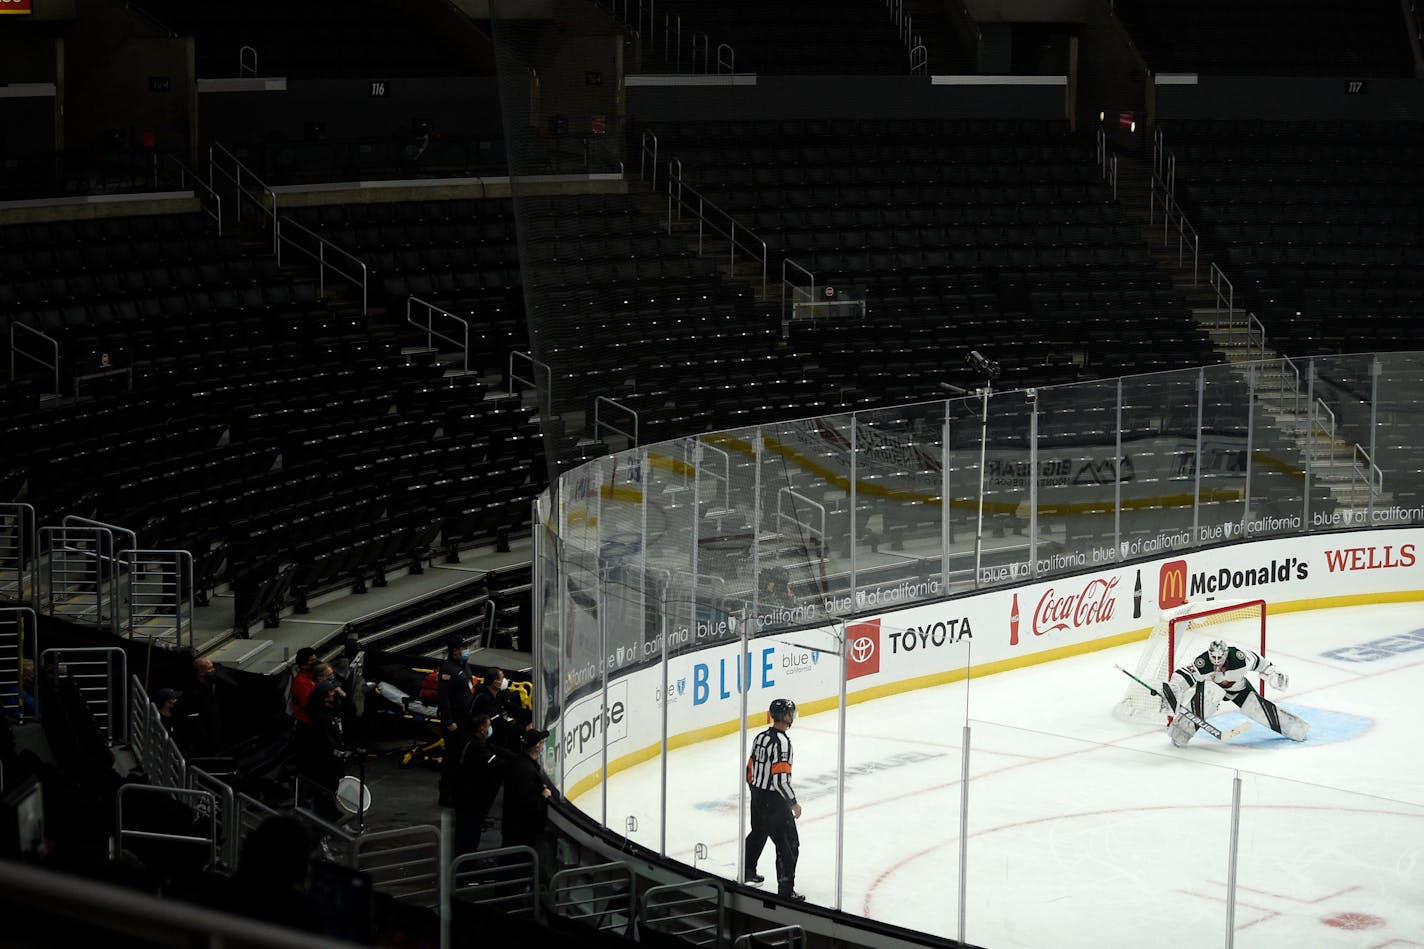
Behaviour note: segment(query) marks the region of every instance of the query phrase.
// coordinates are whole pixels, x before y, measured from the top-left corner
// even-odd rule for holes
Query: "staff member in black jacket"
[[[770,702],[769,713],[770,726],[754,739],[747,765],[746,779],[751,793],[751,829],[745,841],[744,882],[761,883],[765,878],[757,872],[757,864],[768,839],[774,843],[779,896],[790,899],[805,899],[794,890],[795,873],[799,854],[799,837],[795,823],[802,813],[791,782],[793,753],[788,731],[796,717],[796,704],[789,699],[779,698]]]
[[[502,749],[497,749],[489,743],[492,727],[487,715],[476,714],[472,721],[472,735],[462,751],[455,793],[455,854],[460,855],[476,852],[479,848],[484,823],[495,798],[501,788],[509,755]]]
[[[506,769],[504,789],[502,847],[525,846],[537,849],[546,821],[548,801],[553,794],[538,763],[549,732],[530,728],[520,735],[522,751],[513,756]]]
[[[473,699],[473,684],[468,662],[468,651],[458,634],[452,634],[446,641],[447,655],[438,669],[437,692],[438,715],[442,724],[443,753],[438,802],[441,807],[453,807],[455,803],[455,789],[461,753],[470,736]]]

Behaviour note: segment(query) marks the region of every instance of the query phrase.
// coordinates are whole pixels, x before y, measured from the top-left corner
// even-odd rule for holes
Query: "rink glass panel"
[[[759,474],[758,573],[754,606],[756,633],[825,621],[832,576],[848,570],[849,519],[847,514],[850,464],[849,434],[852,415],[837,415],[770,424],[760,427]]]
[[[862,411],[854,414],[854,505],[843,499],[846,514],[836,518],[833,551],[851,555],[830,574],[826,601],[837,615],[886,609],[943,595],[941,563],[943,555],[943,456],[944,402],[938,401],[888,409]]]
[[[1277,420],[1282,418],[1305,417],[1309,401],[1305,388],[1306,378],[1301,364],[1287,359],[1274,359],[1242,366],[1252,399],[1249,405],[1251,436],[1244,535],[1251,540],[1296,533],[1301,529],[1305,500],[1305,453],[1293,430]]]
[[[1122,447],[1117,440],[1117,379],[1098,382],[1042,388],[1037,393],[1038,425],[1038,485],[1036,534],[1038,541],[1035,570],[1038,577],[1069,573],[1121,559],[1117,534],[1117,503],[1134,472],[1122,463]]]
[[[1230,365],[1205,366],[1200,372],[1200,427],[1196,449],[1191,461],[1195,476],[1193,491],[1196,506],[1194,522],[1196,545],[1207,545],[1239,538],[1246,508],[1247,471],[1254,434],[1250,419],[1251,392],[1248,381]]]
[[[638,842],[726,876],[734,875],[745,818],[742,779],[746,742],[763,726],[768,701],[781,695],[803,703],[797,769],[820,796],[832,795],[821,768],[838,760],[829,706],[843,647],[826,618],[851,612],[850,642],[855,640],[854,607],[835,591],[867,591],[865,571],[930,555],[934,530],[925,518],[908,516],[895,496],[859,488],[887,480],[869,458],[890,432],[899,436],[895,451],[940,451],[950,505],[940,538],[950,546],[951,592],[971,590],[981,444],[995,464],[986,468],[985,511],[1038,516],[1012,549],[993,547],[993,520],[986,518],[986,562],[1011,554],[1021,574],[1059,570],[1043,554],[1128,544],[1130,559],[1169,553],[1180,545],[1209,546],[1192,528],[1244,519],[1250,537],[1336,528],[1306,524],[1305,452],[1291,424],[1334,416],[1333,450],[1360,445],[1380,464],[1385,492],[1373,499],[1375,524],[1417,521],[1421,504],[1424,374],[1417,353],[1372,357],[1327,357],[1290,364],[1274,360],[1239,373],[1220,367],[1045,389],[1037,393],[1037,440],[1026,423],[1035,403],[1022,392],[997,393],[990,399],[990,441],[981,443],[980,399],[976,397],[700,436],[626,451],[563,474],[542,518],[551,528],[535,545],[542,609],[541,676],[549,691],[541,706],[562,739],[546,765],[560,777],[571,753],[586,763],[577,804],[621,834],[636,820]],[[1116,450],[1119,388],[1122,422],[1118,482],[1096,478],[1089,506],[1066,517],[1043,477],[1044,463],[1099,461]],[[654,719],[677,753],[717,755],[709,768],[682,769],[664,762],[661,741],[628,741],[609,720],[621,702],[623,715]],[[694,794],[708,823],[692,829],[664,827],[663,795]],[[616,776],[631,766],[652,767],[660,774],[657,795],[622,790]],[[989,474],[1033,469],[1040,496],[1035,512],[1024,484],[1006,485]],[[657,687],[626,694],[625,673],[632,667],[657,673]],[[740,643],[749,640],[741,659],[702,655],[709,643]],[[1316,477],[1311,499],[1317,512],[1328,510],[1318,492],[1340,507],[1339,495]],[[895,467],[890,474],[928,482],[929,460],[921,467]],[[1286,393],[1282,380],[1297,369],[1312,393]],[[905,550],[895,551],[892,527],[903,525]],[[1041,554],[1030,569],[1026,557],[1033,537]],[[851,741],[845,750],[849,762],[866,753]],[[1158,550],[1130,544],[1158,537]],[[867,816],[846,815],[852,831]],[[849,504],[852,465],[857,498]]]
[[[978,428],[970,421],[970,450],[983,449],[984,466],[979,484],[974,485],[975,507],[971,546],[977,543],[975,586],[980,588],[1017,583],[1029,577],[1031,566],[1031,522],[1034,470],[1033,444],[1034,404],[1022,389],[992,393],[986,403],[980,396],[971,399]],[[963,436],[963,422],[955,429]],[[957,435],[953,444],[961,445],[961,438]],[[982,484],[982,499],[978,496]]]
[[[1122,540],[1128,543],[1129,558],[1163,555],[1192,547],[1194,540],[1192,530],[1195,505],[1194,473],[1196,461],[1199,372],[1192,370],[1125,377],[1122,381],[1123,466],[1132,466],[1132,479],[1124,483],[1121,518]]]
[[[1383,511],[1375,515],[1377,523],[1406,523],[1424,520],[1424,361],[1416,354],[1379,354],[1374,437],[1374,460],[1383,473],[1384,489],[1388,496],[1382,503]]]
[[[1195,944],[1217,944],[1220,940],[1199,935],[1223,933],[1224,906],[1219,893],[1229,840],[1232,771],[1061,735],[971,720],[966,920],[966,938],[974,946],[1053,946],[1075,949],[1112,945],[1143,945],[1161,937],[1166,919],[1172,932],[1194,933]],[[958,845],[957,828],[936,826],[937,849],[928,838],[921,858],[890,882],[894,885],[931,887]],[[942,894],[933,933],[954,936],[945,926],[954,918]],[[1193,891],[1205,876],[1217,882],[1213,898],[1204,899]],[[1065,907],[1061,913],[1025,912],[1025,907]],[[1073,919],[1098,921],[1092,925],[1075,926]]]
[[[1243,771],[1237,857],[1235,926],[1238,933],[1250,933],[1252,945],[1395,945],[1395,939],[1415,939],[1424,929],[1424,904],[1417,895],[1424,891],[1424,806]],[[1292,743],[1256,725],[1243,739],[1267,746]],[[1361,941],[1348,944],[1348,933],[1355,933]]]

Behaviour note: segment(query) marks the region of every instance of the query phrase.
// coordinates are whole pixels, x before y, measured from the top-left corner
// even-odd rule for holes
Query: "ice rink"
[[[794,724],[795,784],[803,809],[798,887],[810,901],[941,936],[957,937],[962,766],[966,720],[970,728],[966,939],[984,947],[1223,946],[1234,777],[1239,775],[1241,808],[1234,926],[1236,947],[1424,947],[1424,756],[1418,749],[1424,693],[1424,607],[1396,604],[1271,615],[1269,656],[1291,679],[1288,691],[1267,693],[1312,725],[1307,742],[1291,742],[1256,725],[1224,744],[1200,732],[1186,749],[1173,749],[1164,729],[1125,723],[1111,713],[1129,683],[1113,664],[1134,668],[1142,643],[851,705],[846,715],[844,788],[838,787],[838,711],[803,716]],[[639,842],[729,878],[737,873],[742,737],[735,734],[673,750],[669,756],[667,837],[659,841],[662,759],[656,758],[610,776],[606,820]],[[597,817],[603,804],[596,790],[575,802]],[[773,850],[770,843],[759,867],[774,888]],[[1243,720],[1233,709],[1212,719],[1225,730]],[[843,792],[843,838],[837,839],[836,801]],[[844,876],[836,875],[838,844],[844,855]],[[753,693],[754,708],[773,697]]]

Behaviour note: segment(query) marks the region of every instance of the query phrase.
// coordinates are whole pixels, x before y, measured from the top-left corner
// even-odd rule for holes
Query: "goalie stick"
[[[1206,721],[1184,706],[1179,706],[1175,713],[1195,725],[1200,729],[1220,741],[1226,741],[1246,731],[1251,726],[1249,721],[1240,724],[1224,734],[1220,729]],[[1153,687],[1116,663],[1114,667],[1142,686],[1155,697],[1162,698],[1160,691]]]

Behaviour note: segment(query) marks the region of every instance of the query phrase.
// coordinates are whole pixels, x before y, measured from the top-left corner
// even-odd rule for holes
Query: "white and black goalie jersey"
[[[1189,664],[1181,667],[1173,673],[1174,678],[1180,678],[1186,686],[1190,687],[1201,681],[1213,682],[1227,692],[1234,692],[1246,687],[1245,675],[1268,666],[1267,662],[1254,652],[1231,646],[1226,651],[1225,661],[1219,665],[1212,663],[1209,651],[1201,653]]]

